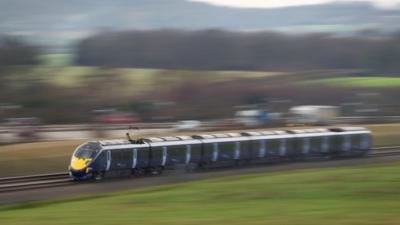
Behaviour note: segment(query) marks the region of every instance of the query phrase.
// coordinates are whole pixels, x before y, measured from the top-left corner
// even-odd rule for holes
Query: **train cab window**
[[[80,146],[76,151],[74,155],[75,157],[84,159],[88,159],[96,157],[99,152],[100,152],[101,148],[101,147],[98,143],[94,142],[89,142],[85,144]]]

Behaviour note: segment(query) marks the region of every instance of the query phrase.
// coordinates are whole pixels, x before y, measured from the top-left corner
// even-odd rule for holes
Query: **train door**
[[[235,160],[239,160],[241,156],[241,142],[237,141],[235,143],[234,158]]]
[[[345,152],[351,151],[351,136],[349,135],[344,135],[342,146],[342,150]]]
[[[132,169],[135,169],[137,165],[137,158],[138,152],[137,148],[134,148],[132,151],[132,156],[133,154],[132,161]]]
[[[216,162],[218,160],[219,156],[219,144],[217,143],[212,143],[212,157],[211,161],[214,162]]]
[[[288,147],[287,149],[288,143],[288,139],[284,138],[282,138],[278,141],[280,142],[279,147],[279,156],[282,157],[286,156],[287,154]]]
[[[109,171],[111,166],[111,153],[109,149],[107,152],[107,160],[106,167],[106,171]]]
[[[166,162],[167,157],[166,155],[167,147],[165,146],[151,146],[151,155],[150,166],[155,167],[164,166]]]
[[[328,136],[322,136],[324,137],[320,137],[322,138],[320,152],[324,154],[327,153],[331,152],[330,151],[330,147],[329,138]]]
[[[267,154],[267,149],[266,144],[267,140],[263,139],[257,141],[258,145],[256,146],[259,148],[255,148],[258,150],[258,158],[264,158]]]
[[[191,145],[186,145],[186,155],[185,164],[189,164],[191,160],[191,154],[192,148],[191,150]]]

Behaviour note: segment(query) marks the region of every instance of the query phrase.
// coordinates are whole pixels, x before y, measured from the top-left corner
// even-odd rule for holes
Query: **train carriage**
[[[236,165],[242,162],[247,162],[251,160],[251,156],[249,142],[248,138],[238,133],[231,133],[227,134],[201,135],[193,136],[197,139],[201,141],[202,145],[202,157],[201,164],[203,167],[224,166]]]
[[[190,137],[186,136],[180,136],[178,137],[168,137],[158,141],[151,141],[150,144],[151,158],[152,158],[151,162],[150,167],[157,168],[172,168],[177,166],[182,165],[196,164],[200,162],[201,158],[201,142]]]
[[[74,151],[69,169],[71,176],[77,179],[101,178],[106,174],[132,174],[161,173],[162,169],[184,166],[188,168],[238,165],[244,162],[248,163],[265,162],[275,162],[325,156],[332,157],[360,156],[368,152],[372,145],[371,132],[363,127],[344,127],[340,128],[307,129],[280,131],[257,131],[237,133],[215,134],[152,138],[136,140],[91,141],[81,145]]]

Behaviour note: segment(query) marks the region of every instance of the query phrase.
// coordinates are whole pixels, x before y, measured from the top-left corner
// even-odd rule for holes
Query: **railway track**
[[[68,173],[56,173],[54,174],[48,174],[29,176],[24,176],[12,177],[0,178],[0,193],[9,192],[29,190],[33,189],[42,188],[62,186],[69,184],[74,184],[73,180],[69,177]]]
[[[0,193],[20,191],[35,189],[54,187],[61,186],[76,184],[69,176],[68,173],[56,173],[52,174],[46,174],[30,176],[22,176],[12,177],[0,178]],[[385,147],[381,147],[373,148],[371,152],[366,157],[374,157],[391,156],[400,155],[400,146],[389,146]]]
[[[388,146],[384,147],[380,147],[372,148],[372,151],[367,155],[370,157],[387,156],[391,156],[400,155],[400,146]]]

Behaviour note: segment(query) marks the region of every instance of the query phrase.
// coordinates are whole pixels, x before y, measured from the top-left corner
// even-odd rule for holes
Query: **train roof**
[[[334,128],[317,128],[297,129],[293,129],[284,131],[280,130],[252,131],[248,131],[237,133],[227,133],[205,134],[201,134],[190,136],[176,136],[154,137],[145,138],[140,140],[136,142],[122,139],[118,140],[104,140],[92,142],[89,143],[98,143],[102,147],[108,147],[115,148],[112,146],[127,145],[132,145],[143,146],[146,144],[156,144],[158,145],[164,143],[167,145],[174,144],[182,142],[182,144],[191,142],[196,143],[200,140],[211,141],[215,139],[228,141],[230,140],[234,140],[235,138],[242,139],[246,137],[253,137],[257,139],[261,138],[265,138],[269,139],[274,137],[274,136],[278,137],[289,136],[287,135],[298,134],[307,136],[314,135],[332,135],[335,133],[346,132],[355,132],[362,131],[369,132],[369,130],[365,128],[361,127],[338,127]]]
[[[339,132],[356,131],[367,131],[367,129],[363,127],[338,127],[336,128],[331,128],[329,129],[330,131]]]
[[[98,143],[102,146],[106,146],[123,145],[130,144],[132,143],[128,140],[120,139],[117,139],[113,140],[105,140],[97,141],[97,143]]]

